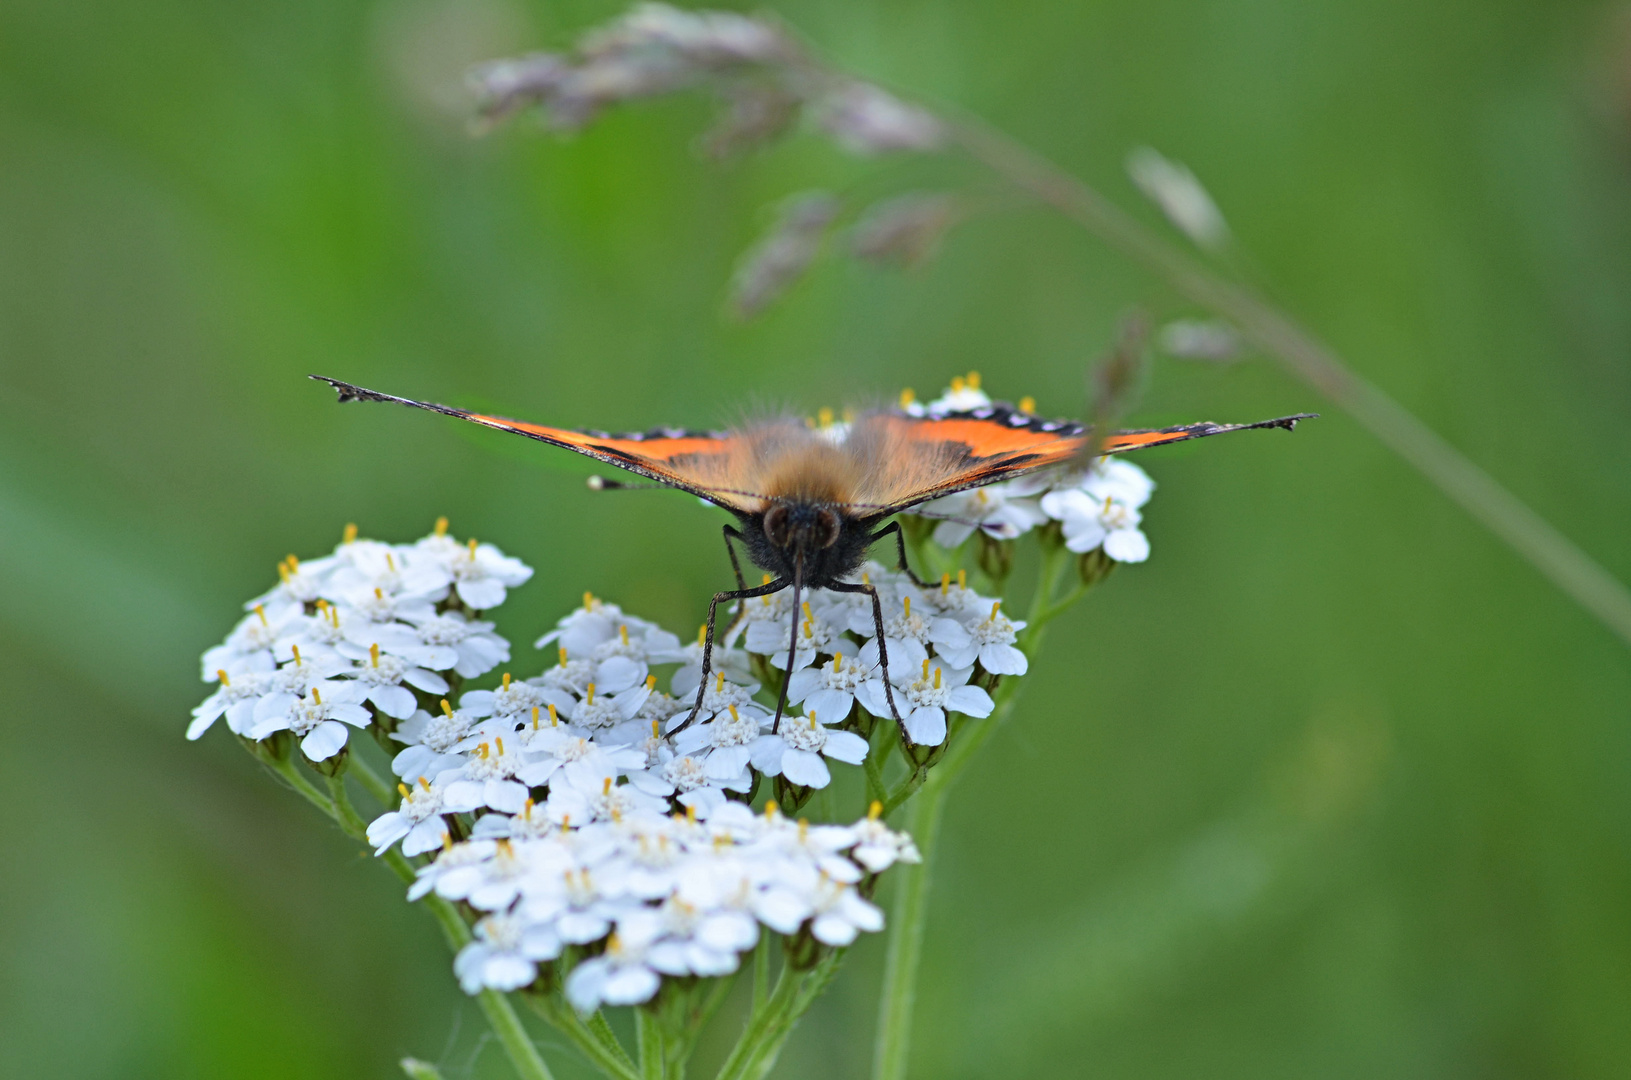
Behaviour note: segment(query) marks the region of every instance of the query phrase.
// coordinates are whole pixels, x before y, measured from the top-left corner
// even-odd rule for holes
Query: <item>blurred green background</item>
[[[922,271],[901,276],[834,260],[754,324],[721,318],[724,282],[776,199],[820,183],[864,197],[970,178],[951,165],[845,159],[809,138],[722,168],[692,152],[707,107],[693,99],[626,111],[568,142],[517,125],[477,141],[461,128],[459,72],[471,60],[562,43],[619,8],[606,2],[11,0],[0,8],[0,588],[0,776],[11,823],[0,838],[0,1073],[42,1077],[387,1077],[405,1052],[442,1062],[451,1077],[504,1075],[433,931],[388,875],[262,774],[219,727],[198,745],[182,741],[198,663],[285,554],[326,552],[348,520],[387,540],[420,536],[439,512],[540,569],[500,615],[528,669],[531,639],[590,588],[684,631],[727,575],[714,514],[677,495],[591,495],[569,456],[399,410],[336,407],[307,371],[565,425],[617,428],[730,422],[746,402],[841,406],[980,369],[990,390],[1066,416],[1082,409],[1082,373],[1133,302],[1163,317],[1192,313],[1143,275],[1046,212],[1015,207],[966,225]],[[1237,437],[1141,458],[1162,486],[1146,517],[1154,559],[1117,574],[1057,630],[1017,713],[952,800],[930,919],[914,1074],[926,1077],[1623,1077],[1631,1073],[1631,660],[1624,646],[1313,392],[1262,362],[1227,368],[1160,364],[1134,421],[1244,420],[1312,408],[1328,415],[1294,435]],[[1627,580],[1631,563],[1631,7],[1550,0],[786,3],[775,10],[858,71],[980,112],[1133,206],[1122,156],[1144,142],[1192,165],[1218,197],[1278,297],[1387,389]],[[864,1076],[882,951],[869,940],[791,1043],[778,1076]]]

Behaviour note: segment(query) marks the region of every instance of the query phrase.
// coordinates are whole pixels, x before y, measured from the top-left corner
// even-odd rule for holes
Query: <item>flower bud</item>
[[[1091,587],[1103,581],[1117,565],[1116,561],[1104,552],[1102,546],[1083,553],[1077,561],[1078,574],[1084,585]]]

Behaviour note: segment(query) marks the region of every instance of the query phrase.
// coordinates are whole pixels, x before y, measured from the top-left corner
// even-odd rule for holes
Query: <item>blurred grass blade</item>
[[[1096,190],[1009,136],[977,120],[962,119],[955,128],[959,144],[976,159],[1165,279],[1180,294],[1231,322],[1247,340],[1280,361],[1285,368],[1333,401],[1578,603],[1631,646],[1631,591],[1542,517],[1396,401],[1351,371],[1332,350],[1255,292],[1221,277],[1159,238]]]

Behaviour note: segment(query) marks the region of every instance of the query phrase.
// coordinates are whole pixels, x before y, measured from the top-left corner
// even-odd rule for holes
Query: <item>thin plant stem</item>
[[[490,1026],[504,1048],[518,1077],[524,1080],[553,1080],[551,1072],[531,1040],[507,996],[500,992],[489,988],[481,991],[477,996],[478,1002]]]
[[[384,780],[365,762],[358,755],[352,754],[348,768],[357,776],[364,789],[381,807],[388,810],[394,808],[397,802],[396,794],[388,783]]]
[[[1390,396],[1351,370],[1334,351],[1249,287],[1229,281],[1154,234],[1096,190],[1005,133],[966,117],[953,126],[958,143],[974,158],[1164,279],[1176,292],[1231,322],[1243,335],[1303,381],[1326,396],[1537,569],[1550,582],[1631,645],[1631,590],[1516,496]]]
[[[523,998],[553,1027],[569,1040],[582,1056],[604,1075],[614,1080],[640,1080],[636,1067],[606,1024],[603,1015],[597,1012],[587,1023],[567,1004],[544,994],[527,994]],[[605,1032],[606,1039],[590,1026],[597,1021]]]
[[[667,1050],[665,1034],[657,1016],[649,1008],[638,1007],[634,1009],[640,1080],[665,1080]]]
[[[873,1062],[873,1080],[902,1080],[906,1073],[917,978],[920,966],[931,876],[946,794],[974,755],[1006,719],[1015,702],[1020,682],[1011,678],[997,686],[992,716],[959,724],[947,756],[931,770],[914,797],[911,791],[899,792],[890,800],[896,804],[912,797],[909,831],[922,857],[921,864],[899,878],[892,908]],[[1017,646],[1034,661],[1046,624],[1087,591],[1080,583],[1060,599],[1055,599],[1060,576],[1069,564],[1072,554],[1060,544],[1045,548],[1035,590]]]
[[[338,820],[336,811],[330,799],[325,796],[300,773],[298,766],[288,757],[267,762],[267,767],[286,781],[291,788],[332,819]]]
[[[765,1000],[762,1008],[754,1010],[741,1036],[717,1075],[716,1080],[746,1080],[766,1035],[778,1022],[797,996],[799,976],[784,962],[774,988]]]
[[[793,999],[762,1035],[744,1074],[746,1080],[762,1080],[774,1066],[782,1049],[799,1019],[834,979],[846,950],[834,949],[827,953],[814,968],[800,977]]]

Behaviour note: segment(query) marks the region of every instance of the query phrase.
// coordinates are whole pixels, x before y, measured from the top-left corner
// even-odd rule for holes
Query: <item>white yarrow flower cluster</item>
[[[280,584],[246,604],[249,612],[223,643],[203,654],[203,679],[218,687],[194,712],[187,738],[196,739],[223,716],[232,732],[259,742],[286,730],[299,739],[302,753],[312,761],[327,761],[348,744],[349,727],[366,727],[381,716],[389,726],[412,717],[418,709],[416,690],[432,696],[449,692],[447,676],[478,677],[509,658],[509,646],[479,614],[503,602],[507,589],[528,580],[533,570],[490,545],[455,541],[441,519],[432,534],[413,544],[395,545],[357,538],[353,527],[331,555],[305,562],[292,555],[279,564]]]
[[[772,802],[761,815],[734,801],[719,807],[704,820],[694,813],[670,815],[633,803],[575,818],[549,806],[527,805],[515,816],[492,813],[480,818],[470,839],[448,845],[437,860],[423,867],[409,894],[414,899],[433,893],[482,911],[473,940],[456,957],[454,969],[465,991],[520,989],[537,979],[540,964],[560,960],[570,946],[582,957],[565,975],[566,996],[579,1011],[650,1001],[664,977],[715,976],[735,971],[741,954],[758,943],[762,927],[783,935],[806,934],[824,945],[842,947],[883,926],[883,914],[868,898],[874,876],[895,863],[920,859],[908,836],[889,830],[875,815],[850,826],[816,825],[782,816]]]

